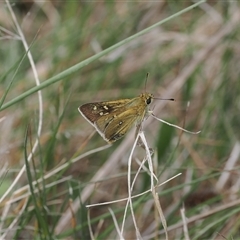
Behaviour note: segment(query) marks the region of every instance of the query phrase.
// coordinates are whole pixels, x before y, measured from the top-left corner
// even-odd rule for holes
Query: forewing
[[[101,118],[105,116],[113,113],[118,112],[124,111],[126,106],[129,102],[131,100],[127,99],[121,99],[123,100],[109,101],[103,102],[87,103],[79,107],[79,111],[83,116],[87,120],[92,124]]]
[[[132,127],[134,123],[140,123],[143,119],[145,115],[146,107],[145,98],[141,97],[130,99],[125,99],[113,101],[100,102],[90,103],[85,104],[79,107],[79,110],[83,117],[92,124],[103,138],[108,142],[114,142],[124,136],[128,130]]]
[[[88,103],[83,105],[78,108],[79,111],[82,115],[90,124],[94,126],[99,133],[106,141],[111,142],[105,135],[105,132],[107,128],[116,117],[123,112],[125,112],[130,101],[130,99],[122,99],[122,100],[103,102]]]

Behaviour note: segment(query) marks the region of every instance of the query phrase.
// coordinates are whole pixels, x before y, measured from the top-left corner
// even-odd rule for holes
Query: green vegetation
[[[121,234],[126,239],[136,239],[136,229],[129,207],[124,220],[126,201],[117,202],[88,208],[87,205],[119,200],[128,197],[128,163],[135,136],[134,128],[124,138],[109,146],[78,112],[78,107],[83,103],[136,97],[145,91],[145,76],[150,73],[146,86],[146,90],[161,98],[174,98],[176,102],[156,100],[150,106],[157,117],[191,131],[201,131],[200,135],[189,134],[160,122],[150,116],[142,125],[149,146],[155,150],[152,157],[154,172],[159,181],[153,184],[158,185],[180,173],[176,178],[155,189],[160,200],[153,197],[147,162],[138,174],[131,196],[150,191],[131,200],[138,231],[143,239],[197,239],[239,239],[239,209],[240,109],[240,45],[239,40],[240,4],[236,1],[215,1],[198,5],[188,1],[151,1],[147,2],[115,1],[86,2],[82,1],[21,1],[11,1],[11,7],[7,1],[0,3],[0,144],[1,174],[0,203],[1,209],[0,234],[3,239],[119,239]],[[132,157],[131,176],[133,180],[147,152],[137,146]],[[168,230],[164,229],[164,217]]]

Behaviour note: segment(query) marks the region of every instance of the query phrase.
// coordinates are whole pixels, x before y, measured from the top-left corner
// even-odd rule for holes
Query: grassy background
[[[63,71],[68,71],[62,80],[44,87],[41,92],[43,100],[43,117],[39,117],[39,101],[37,93],[25,97],[0,111],[1,190],[0,195],[4,195],[25,163],[28,167],[12,190],[1,202],[1,235],[9,238],[60,239],[90,239],[88,216],[95,239],[118,239],[117,231],[107,207],[111,207],[120,226],[122,220],[125,202],[91,208],[89,213],[85,205],[120,199],[127,196],[127,163],[134,137],[133,131],[108,149],[81,157],[85,153],[106,144],[98,134],[91,135],[95,130],[82,118],[77,109],[80,105],[87,102],[137,97],[144,89],[146,72],[150,73],[146,89],[156,96],[164,98],[175,98],[175,102],[154,101],[154,113],[163,119],[192,131],[203,131],[198,135],[187,134],[149,118],[144,124],[144,129],[149,145],[155,149],[154,160],[154,168],[160,183],[179,173],[183,174],[157,189],[163,212],[169,228],[168,233],[170,239],[188,239],[214,239],[239,238],[239,214],[240,96],[240,47],[239,18],[240,6],[238,2],[210,1],[161,25],[85,66],[77,71],[70,68],[76,64],[193,4],[189,1],[112,2],[50,1],[18,1],[12,7],[30,48],[41,83],[45,82]],[[5,104],[31,89],[36,85],[30,64],[22,44],[6,3],[0,2],[0,24],[1,28],[0,43],[0,92]],[[152,196],[150,193],[134,200],[135,215],[140,232],[144,239],[165,239],[162,223],[157,216]],[[150,178],[146,172],[142,172],[139,176],[134,189],[134,194],[146,191],[150,186]],[[129,239],[135,238],[135,232],[130,213],[124,231],[124,238]],[[136,159],[142,160],[145,155],[143,149],[137,148],[133,160],[133,172],[138,170]],[[184,221],[179,210],[184,207],[189,223],[187,232],[183,230]],[[37,138],[39,143],[28,165],[26,160]],[[41,133],[38,137],[37,131],[41,118],[43,122]],[[34,186],[33,181],[38,179],[42,181]],[[30,188],[21,188],[30,183]],[[42,178],[48,174],[53,174],[47,178]]]

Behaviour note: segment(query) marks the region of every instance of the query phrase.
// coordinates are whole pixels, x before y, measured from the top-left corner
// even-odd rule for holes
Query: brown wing
[[[112,101],[89,103],[87,103],[83,105],[78,108],[79,112],[82,114],[85,119],[91,122],[91,124],[92,124],[100,118],[115,112],[120,112],[125,110],[125,108],[130,101],[130,99],[123,99],[121,100]]]
[[[132,126],[136,121],[140,122],[144,119],[146,109],[145,98],[141,97],[137,97],[137,98],[112,101],[89,103],[83,105],[78,108],[83,117],[92,124],[103,138],[105,140],[108,142],[114,142],[123,136]]]
[[[105,119],[100,119],[95,123],[96,127],[97,128],[101,131],[104,136],[104,139],[108,141],[109,142],[114,142],[116,141],[125,135],[132,126],[137,122],[141,121],[142,117],[144,113],[138,110],[140,109],[136,107],[133,107],[129,109],[122,112],[115,112],[117,113],[108,117],[110,117],[108,121],[106,123]]]

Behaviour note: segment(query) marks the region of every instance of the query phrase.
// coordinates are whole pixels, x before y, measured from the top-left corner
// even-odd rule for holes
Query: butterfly
[[[123,137],[132,127],[135,124],[138,128],[144,120],[149,114],[149,106],[154,98],[153,94],[147,93],[143,93],[137,97],[130,99],[124,99],[109,101],[88,103],[84,104],[78,108],[79,111],[82,115],[98,132],[102,137],[105,140],[109,143],[112,143]]]

